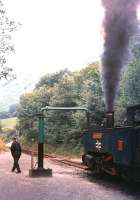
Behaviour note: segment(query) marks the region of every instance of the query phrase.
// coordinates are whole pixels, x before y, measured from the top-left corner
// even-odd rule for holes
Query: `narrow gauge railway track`
[[[85,170],[89,169],[87,167],[77,162],[72,161],[64,159],[60,159],[54,156],[46,154],[44,154],[44,158],[48,158],[50,160],[60,163],[71,166],[81,169]],[[35,151],[27,150],[23,149],[22,152],[29,155],[33,154],[35,157],[37,154],[37,152]]]

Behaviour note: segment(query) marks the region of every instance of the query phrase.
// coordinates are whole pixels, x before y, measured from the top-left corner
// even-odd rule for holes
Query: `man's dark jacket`
[[[11,153],[13,157],[17,157],[16,156],[20,157],[21,155],[21,147],[19,143],[17,142],[13,142],[11,146]]]

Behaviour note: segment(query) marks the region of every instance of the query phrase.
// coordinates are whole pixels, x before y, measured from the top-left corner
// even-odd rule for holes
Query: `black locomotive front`
[[[132,179],[136,181],[140,181],[140,128],[139,124],[140,120],[140,105],[135,106],[127,108],[127,125],[124,127],[113,127],[114,121],[114,113],[107,113],[107,118],[106,122],[107,126],[106,128],[100,128],[96,130],[91,130],[83,135],[84,146],[85,148],[85,153],[83,156],[83,160],[84,164],[88,166],[88,168],[92,170],[97,173],[104,171],[112,175],[120,175],[127,179]]]

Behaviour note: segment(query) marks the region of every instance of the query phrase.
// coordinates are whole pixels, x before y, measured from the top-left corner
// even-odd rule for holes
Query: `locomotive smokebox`
[[[106,112],[106,127],[109,128],[113,128],[114,126],[114,112]]]

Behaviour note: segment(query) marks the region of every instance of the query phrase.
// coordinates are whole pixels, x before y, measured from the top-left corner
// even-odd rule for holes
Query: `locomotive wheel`
[[[86,164],[90,170],[95,171],[97,170],[97,165],[95,160],[93,156],[89,155],[87,155],[86,154],[85,159]]]

